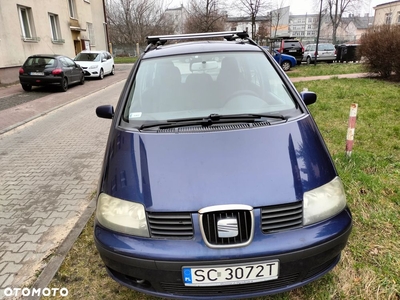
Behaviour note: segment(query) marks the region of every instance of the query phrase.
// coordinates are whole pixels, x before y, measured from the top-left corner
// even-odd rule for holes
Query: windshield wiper
[[[266,122],[265,118],[266,119],[274,119],[287,120],[287,118],[282,115],[268,114],[257,114],[248,113],[244,114],[233,114],[229,115],[211,114],[209,116],[205,117],[182,118],[176,119],[170,119],[166,121],[169,122],[176,122],[197,121],[203,120],[212,121],[227,120],[244,119],[248,119],[260,122]]]
[[[158,127],[161,129],[165,129],[169,128],[189,126],[196,125],[200,125],[204,127],[207,127],[217,123],[247,123],[264,122],[270,125],[269,119],[277,119],[282,120],[286,122],[288,120],[283,115],[263,114],[238,114],[228,115],[210,114],[209,116],[205,117],[182,118],[176,119],[170,119],[165,121],[146,123],[142,124],[139,129],[140,130],[153,127]]]

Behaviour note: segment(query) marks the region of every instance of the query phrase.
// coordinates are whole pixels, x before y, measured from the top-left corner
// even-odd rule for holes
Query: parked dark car
[[[84,84],[85,79],[83,69],[70,58],[62,55],[51,55],[39,54],[35,55],[29,56],[23,65],[19,70],[19,79],[23,89],[26,91],[30,91],[33,86],[39,86],[58,85],[64,92],[68,90],[69,85],[76,83]]]
[[[95,111],[99,117],[112,119],[98,189],[94,228],[94,241],[110,276],[119,283],[135,290],[164,298],[185,299],[231,299],[257,297],[287,291],[314,281],[332,269],[338,262],[352,229],[352,216],[347,206],[343,185],[320,133],[306,105],[316,102],[316,93],[306,91],[299,93],[272,56],[250,38],[246,32],[210,33],[147,37],[148,46],[138,60],[127,79],[116,108],[110,105],[99,106]]]
[[[299,40],[288,38],[290,39],[281,39],[278,45],[277,51],[283,54],[287,54],[295,57],[297,62],[297,65],[301,65],[302,59],[303,61],[304,48],[302,44]]]

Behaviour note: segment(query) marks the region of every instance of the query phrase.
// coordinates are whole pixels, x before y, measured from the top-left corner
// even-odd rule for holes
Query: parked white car
[[[103,79],[105,75],[109,74],[114,75],[115,73],[114,60],[112,56],[109,52],[105,51],[94,51],[84,50],[77,55],[74,60],[78,64],[79,64],[84,71],[86,77],[96,77],[100,79]]]
[[[318,45],[318,50],[317,61],[324,61],[330,63],[331,63],[336,60],[336,50],[333,44],[325,43],[321,43],[319,44]],[[310,44],[305,47],[305,48],[303,56],[303,61],[306,61],[308,65],[309,64],[315,61],[316,44]]]

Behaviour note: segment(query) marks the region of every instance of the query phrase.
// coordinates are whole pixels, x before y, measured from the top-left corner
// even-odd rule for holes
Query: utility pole
[[[314,65],[316,66],[317,64],[318,48],[319,43],[320,29],[321,25],[322,11],[322,1],[324,0],[320,0],[320,5],[319,18],[317,34],[316,46],[315,55]]]
[[[254,41],[255,37],[255,16],[254,9],[253,5],[255,5],[251,2],[250,1],[251,13],[251,24],[252,38]]]

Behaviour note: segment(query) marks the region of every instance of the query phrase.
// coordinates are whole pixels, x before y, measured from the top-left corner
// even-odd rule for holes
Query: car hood
[[[282,124],[249,129],[209,132],[181,133],[160,133],[128,132],[117,128],[112,130],[109,139],[99,187],[99,191],[121,199],[143,203],[148,211],[197,211],[201,208],[219,204],[246,204],[256,207],[279,204],[301,200],[304,192],[326,183],[336,177],[336,171],[323,141],[312,119],[308,116],[300,120]]]

